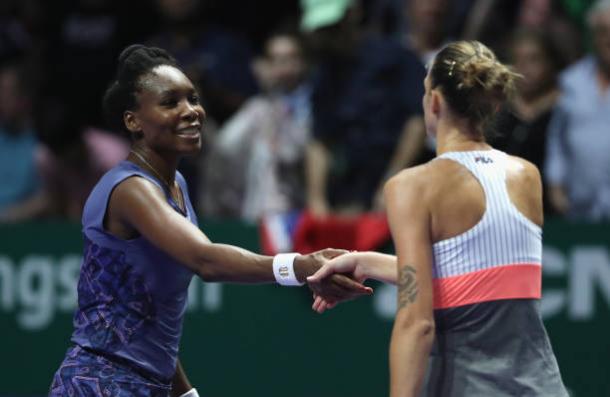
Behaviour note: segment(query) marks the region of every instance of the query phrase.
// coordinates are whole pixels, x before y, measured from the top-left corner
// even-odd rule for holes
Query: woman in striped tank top
[[[314,283],[331,274],[339,272],[351,273],[359,280],[371,278],[398,285],[398,306],[390,346],[391,396],[485,397],[510,396],[567,396],[539,311],[541,292],[541,227],[543,222],[541,178],[535,166],[524,160],[493,149],[485,140],[484,133],[492,116],[511,93],[516,75],[498,61],[493,53],[481,43],[461,41],[449,44],[434,59],[426,77],[423,103],[427,132],[437,139],[437,158],[423,165],[404,170],[386,183],[384,195],[397,256],[366,252],[345,255],[330,262],[308,281]],[[320,313],[338,303],[317,297],[312,307]]]

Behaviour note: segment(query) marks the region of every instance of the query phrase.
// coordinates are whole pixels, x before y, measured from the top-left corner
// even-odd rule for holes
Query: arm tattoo
[[[418,292],[418,286],[416,278],[416,269],[410,265],[406,265],[399,269],[398,290],[398,310],[399,310],[416,300]]]

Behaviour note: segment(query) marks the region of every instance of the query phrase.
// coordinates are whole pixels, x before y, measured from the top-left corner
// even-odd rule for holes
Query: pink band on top
[[[457,276],[433,279],[434,295],[434,309],[442,309],[496,300],[509,299],[522,299],[526,298],[541,299],[541,265],[533,263],[502,265]]]

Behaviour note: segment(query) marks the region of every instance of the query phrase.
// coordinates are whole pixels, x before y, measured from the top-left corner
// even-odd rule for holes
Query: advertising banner
[[[259,396],[278,397],[376,397],[388,395],[388,346],[396,303],[395,287],[374,283],[374,296],[343,304],[320,316],[311,310],[311,293],[305,288],[231,285],[202,282],[194,278],[189,291],[189,305],[181,347],[181,359],[188,375],[203,397]],[[82,240],[79,225],[57,223],[0,226],[0,396],[37,396],[46,394],[54,372],[63,358],[72,329],[72,316],[76,303],[76,286],[81,258]],[[542,312],[565,382],[574,397],[610,396],[610,225],[591,225],[549,222],[544,230],[543,289]],[[213,241],[238,245],[254,251],[260,250],[256,226],[235,222],[203,222],[202,229]]]

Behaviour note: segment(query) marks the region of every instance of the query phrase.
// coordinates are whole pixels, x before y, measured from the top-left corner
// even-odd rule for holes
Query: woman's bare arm
[[[111,197],[107,215],[114,222],[119,222],[132,228],[156,246],[163,250],[207,281],[215,281],[245,283],[268,283],[275,282],[272,265],[273,257],[260,255],[232,245],[212,243],[202,231],[168,205],[162,191],[148,180],[138,177],[133,177],[124,181],[116,187]],[[297,279],[303,282],[329,259],[344,252],[339,250],[324,250],[317,253],[296,257],[294,268]],[[333,294],[338,296],[369,293],[365,287],[346,277],[336,278],[331,282]]]
[[[416,397],[421,389],[429,355],[434,338],[433,295],[432,284],[432,245],[430,235],[430,213],[424,193],[427,179],[422,167],[416,167],[402,172],[387,183],[384,192],[390,226],[397,255],[397,266],[398,306],[391,339],[390,352],[391,397]]]

